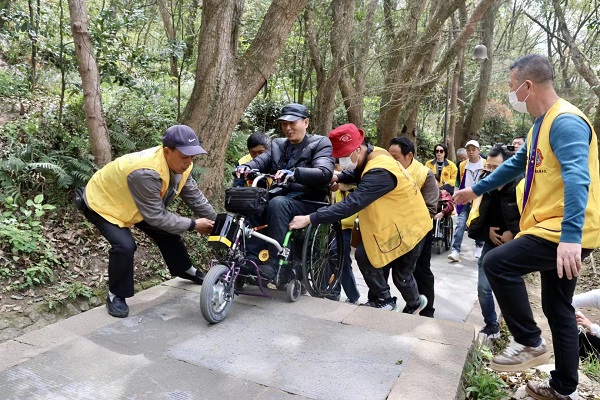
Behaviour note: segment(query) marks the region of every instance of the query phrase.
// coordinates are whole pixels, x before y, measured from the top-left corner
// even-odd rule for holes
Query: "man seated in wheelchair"
[[[276,182],[288,182],[282,189],[282,195],[271,198],[264,213],[252,216],[251,221],[255,226],[267,225],[266,234],[282,244],[288,229],[288,225],[294,216],[309,214],[322,206],[311,202],[325,202],[329,194],[329,184],[333,176],[334,164],[331,142],[328,137],[306,133],[309,121],[307,108],[300,104],[292,103],[283,107],[278,121],[285,137],[273,139],[269,150],[236,168],[235,174],[239,177],[245,175],[254,170],[273,175]],[[267,279],[274,279],[277,269],[277,251],[273,246],[269,246],[269,259],[262,266],[258,261],[258,254],[265,242],[252,238],[246,242],[247,258],[260,266],[261,275]]]
[[[440,187],[440,197],[438,201],[437,213],[434,217],[435,220],[439,220],[446,217],[450,217],[454,209],[454,206],[452,202],[452,196],[454,191],[454,187],[449,184],[445,184]]]

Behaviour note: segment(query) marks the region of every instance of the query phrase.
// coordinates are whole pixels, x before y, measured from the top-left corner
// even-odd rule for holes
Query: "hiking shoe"
[[[484,328],[479,331],[479,333],[486,335],[488,339],[496,339],[500,337],[501,336],[500,331],[499,325],[497,324],[486,324]]]
[[[460,253],[456,250],[454,248],[448,256],[449,261],[450,259],[450,262],[460,262]]]
[[[345,301],[345,303],[347,303],[355,305],[359,305],[358,300],[356,301],[352,301],[351,299],[347,298]]]
[[[424,309],[426,306],[428,302],[427,298],[423,295],[419,295],[419,305],[415,308],[408,308],[408,306],[405,306],[402,312],[405,313],[409,314],[418,315],[420,311]]]
[[[108,312],[108,314],[114,317],[120,318],[124,318],[128,316],[129,309],[125,299],[116,295],[111,302],[110,297],[108,294],[106,300],[106,305]]]
[[[481,257],[483,247],[476,246],[476,248],[474,254],[475,258],[477,259]]]
[[[526,390],[527,394],[537,400],[578,400],[578,394],[577,390],[569,395],[561,395],[554,389],[550,386],[549,381],[541,382],[529,381],[526,386]]]
[[[502,354],[494,356],[490,365],[490,368],[496,371],[503,372],[515,372],[547,363],[551,356],[544,339],[542,339],[542,343],[536,347],[531,347],[522,345],[514,341],[512,337],[509,344]]]
[[[377,299],[371,300],[365,303],[361,304],[361,306],[365,306],[369,307],[378,308],[384,310],[393,311],[397,311],[397,307],[396,302],[397,298],[395,297],[389,297],[391,298],[383,299]]]
[[[183,279],[189,280],[195,283],[195,284],[202,285],[204,279],[206,275],[202,270],[197,269],[195,275],[191,275],[186,272],[182,273],[177,276]]]

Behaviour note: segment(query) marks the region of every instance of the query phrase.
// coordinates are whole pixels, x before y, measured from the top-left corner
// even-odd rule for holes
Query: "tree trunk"
[[[39,32],[40,12],[40,0],[28,0],[29,20],[30,27],[28,32],[31,43],[31,64],[30,73],[28,78],[30,91],[35,88],[37,79],[37,62],[38,40],[37,36]]]
[[[482,41],[487,49],[488,60],[482,61],[480,74],[478,84],[471,102],[471,106],[468,109],[460,136],[455,139],[462,141],[456,144],[466,143],[470,139],[479,139],[479,131],[483,124],[484,114],[487,102],[487,96],[489,89],[492,74],[493,64],[493,52],[494,44],[493,40],[494,26],[497,13],[501,1],[496,0],[496,3],[488,9],[481,23],[482,29]]]
[[[373,37],[375,16],[378,0],[372,0],[366,5],[365,17],[365,21],[360,33],[360,44],[358,48],[354,53],[356,54],[355,63],[352,74],[348,73],[348,69],[344,69],[340,82],[340,88],[347,114],[347,120],[361,129],[363,124],[365,88],[365,81],[367,70],[367,60]]]
[[[82,83],[86,124],[90,137],[91,150],[96,164],[100,167],[111,161],[111,148],[108,133],[103,115],[100,86],[100,78],[95,58],[93,52],[93,47],[89,31],[89,21],[86,0],[68,0],[71,25],[77,61]]]
[[[335,99],[343,69],[347,68],[348,45],[351,35],[354,17],[354,0],[333,0],[331,6],[333,17],[333,25],[330,34],[330,41],[332,60],[329,73],[324,78],[323,82],[318,87],[314,119],[314,131],[320,134],[326,135],[333,129],[333,115],[336,107]]]
[[[200,158],[197,164],[201,169],[202,176],[198,183],[208,197],[215,201],[223,198],[223,168],[226,150],[231,134],[246,108],[264,85],[276,67],[276,62],[284,46],[284,42],[291,30],[293,24],[305,5],[307,0],[273,0],[254,39],[243,55],[237,55],[237,26],[241,13],[240,4],[232,0],[205,0],[203,4],[198,45],[198,56],[195,83],[190,99],[182,114],[181,122],[193,128],[203,141],[202,145],[209,154]]]
[[[175,28],[174,28],[172,11],[167,7],[166,0],[157,0],[159,10],[169,45],[172,50],[173,46],[172,46],[176,41],[176,37]],[[175,77],[179,77],[177,58],[175,54],[171,53],[169,58],[170,64],[170,76]]]

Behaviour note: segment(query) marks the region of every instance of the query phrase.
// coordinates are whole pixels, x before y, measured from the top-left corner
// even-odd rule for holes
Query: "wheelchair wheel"
[[[233,283],[229,274],[229,268],[221,264],[216,264],[208,272],[203,283],[200,296],[200,307],[202,315],[206,321],[214,324],[220,322],[225,319],[231,306],[233,298]]]
[[[445,225],[444,234],[444,244],[445,250],[450,250],[452,244],[453,236],[453,222],[451,218],[448,218]]]
[[[342,232],[340,222],[332,224],[309,225],[306,231],[302,255],[302,276],[306,287],[311,296],[318,297],[323,297],[329,295],[336,287],[339,283],[342,274],[344,247]]]
[[[293,302],[297,301],[299,299],[301,292],[301,284],[299,280],[294,279],[286,284],[286,297],[288,301]]]

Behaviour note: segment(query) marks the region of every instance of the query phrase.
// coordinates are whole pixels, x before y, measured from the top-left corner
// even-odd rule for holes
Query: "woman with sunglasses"
[[[444,144],[437,144],[434,148],[434,152],[435,158],[427,161],[425,164],[434,174],[440,186],[447,184],[455,186],[458,170],[456,164],[446,158],[448,153],[447,148]]]

